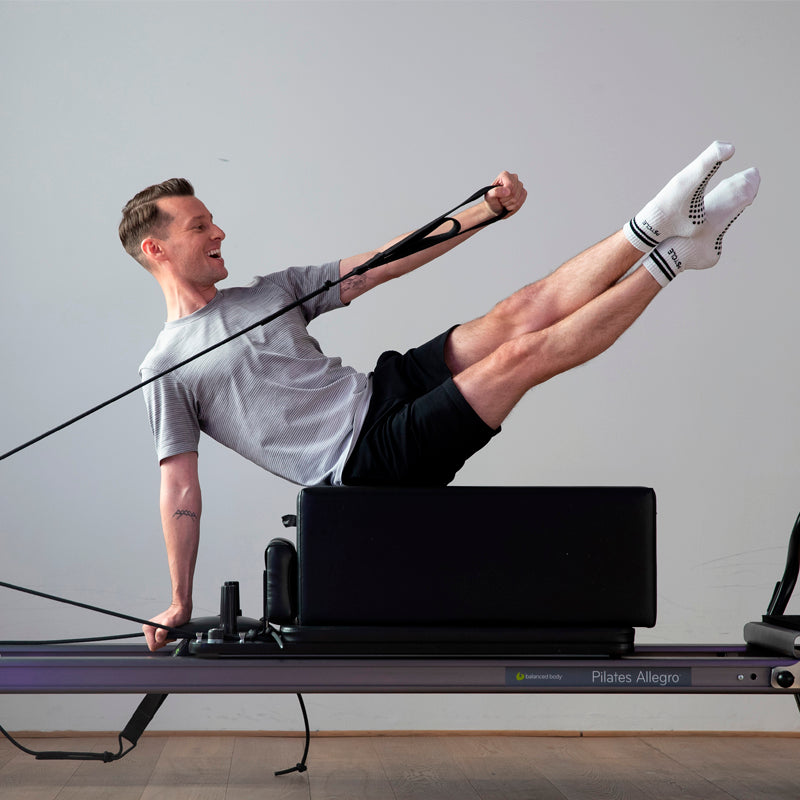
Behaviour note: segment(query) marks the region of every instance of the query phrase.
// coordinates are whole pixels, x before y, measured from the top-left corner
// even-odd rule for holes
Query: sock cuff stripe
[[[640,227],[636,222],[635,217],[629,221],[629,226],[632,233],[644,244],[651,248],[659,244],[659,241],[655,239]]]
[[[651,260],[668,281],[671,281],[677,274],[675,271],[663,256],[658,250],[654,250],[650,255]]]

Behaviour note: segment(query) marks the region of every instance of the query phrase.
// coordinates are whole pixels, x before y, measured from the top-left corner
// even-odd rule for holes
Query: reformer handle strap
[[[484,195],[495,186],[491,185],[480,189],[449,211],[404,238],[337,280],[325,282],[322,286],[303,297],[288,304],[276,312],[209,347],[95,406],[57,426],[10,450],[0,456],[1,461],[95,413],[157,380],[260,326],[264,325],[322,293],[338,285],[352,276],[362,274],[370,269],[416,253],[442,243],[463,233],[471,232],[498,221],[508,214],[506,209],[496,216],[463,231],[458,221],[448,215]],[[452,229],[436,236],[429,236],[431,232],[449,220]]]
[[[129,721],[121,733],[120,736],[135,746],[146,728],[152,720],[156,713],[168,696],[168,694],[147,694],[143,699],[137,708]]]
[[[24,747],[11,736],[5,729],[0,726],[0,733],[12,744],[26,754],[34,756],[36,760],[71,760],[113,762],[121,759],[135,748],[143,732],[167,697],[167,694],[147,694],[141,702],[123,731],[118,735],[119,749],[116,754],[109,751],[99,752],[57,751],[37,751]],[[123,739],[129,742],[131,746],[126,749],[123,744]]]
[[[406,236],[401,240],[385,250],[378,253],[364,264],[356,268],[348,275],[343,277],[342,281],[351,275],[362,274],[368,270],[380,265],[409,256],[450,240],[460,235],[478,230],[500,220],[508,214],[507,209],[494,216],[463,231],[457,219],[450,216],[453,212],[485,195],[495,186],[485,186],[472,194],[468,198],[439,217]],[[451,229],[436,236],[431,236],[432,232],[448,221],[451,225]]]

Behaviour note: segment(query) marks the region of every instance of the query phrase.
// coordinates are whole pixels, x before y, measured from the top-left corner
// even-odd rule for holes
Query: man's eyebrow
[[[197,215],[193,217],[188,220],[187,225],[197,221],[202,221],[209,220],[213,221],[213,215],[209,214],[200,214],[202,215]]]

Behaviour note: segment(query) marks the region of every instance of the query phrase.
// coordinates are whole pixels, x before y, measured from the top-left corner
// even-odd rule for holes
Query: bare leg
[[[640,267],[632,275],[603,292],[567,316],[547,328],[523,333],[502,343],[485,357],[454,375],[454,382],[466,400],[487,425],[497,429],[528,390],[554,376],[594,358],[613,344],[633,323],[660,291],[661,287],[645,268]]]
[[[503,344],[525,334],[545,329],[567,317],[615,284],[642,256],[641,252],[631,245],[620,231],[590,248],[566,262],[549,276],[521,289],[499,303],[486,315],[456,328],[448,340],[445,358],[451,373],[457,374],[486,357]]]

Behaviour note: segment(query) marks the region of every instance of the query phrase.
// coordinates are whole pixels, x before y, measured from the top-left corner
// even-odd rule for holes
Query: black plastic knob
[[[779,670],[775,676],[775,681],[780,688],[789,688],[795,683],[795,678],[792,672],[788,670]]]

